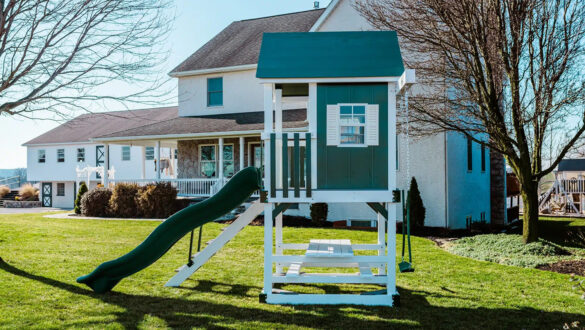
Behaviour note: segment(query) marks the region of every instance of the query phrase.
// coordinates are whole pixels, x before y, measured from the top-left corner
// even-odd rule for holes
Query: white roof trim
[[[257,68],[257,64],[249,64],[245,65],[233,66],[206,69],[196,70],[177,72],[173,72],[169,73],[169,76],[177,78],[179,77],[192,76],[203,75],[208,74],[228,72],[241,71],[252,70]]]
[[[64,146],[68,145],[72,146],[85,145],[92,145],[96,144],[90,141],[78,141],[76,142],[66,142],[46,143],[35,143],[31,144],[25,143],[20,146],[29,147],[33,147],[52,146]]]
[[[345,83],[368,82],[398,82],[401,77],[338,77],[333,78],[259,78],[260,82],[264,84],[277,83],[275,84],[284,83]]]
[[[325,11],[319,18],[311,28],[308,32],[316,32],[322,25],[327,19],[330,15],[335,9],[341,1],[339,0],[332,0]]]
[[[96,138],[92,139],[92,141],[106,142],[119,141],[146,140],[154,140],[177,139],[183,139],[196,138],[211,137],[218,136],[216,137],[239,136],[258,135],[264,130],[252,130],[248,131],[239,131],[217,132],[193,133],[177,134],[155,135],[138,136],[120,137]]]

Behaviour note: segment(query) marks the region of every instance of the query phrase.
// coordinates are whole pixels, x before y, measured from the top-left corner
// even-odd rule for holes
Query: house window
[[[223,106],[223,80],[222,76],[217,78],[208,78],[207,83],[207,103],[209,107],[216,106]]]
[[[65,154],[64,149],[57,149],[57,160],[59,163],[63,163],[65,160]]]
[[[178,159],[178,149],[174,149],[174,159]]]
[[[77,162],[85,162],[85,148],[77,148]]]
[[[472,139],[468,137],[467,140],[467,169],[470,173],[471,172],[473,167],[472,156]]]
[[[38,163],[45,163],[46,159],[46,154],[45,150],[38,150]]]
[[[363,145],[365,142],[366,110],[365,105],[340,105],[340,145]]]
[[[146,147],[145,150],[145,159],[148,160],[154,160],[155,154],[154,147]]]
[[[232,177],[234,173],[234,151],[233,153],[234,146],[232,145],[224,145],[223,161],[224,165],[223,171],[224,177]]]
[[[200,157],[199,161],[200,165],[200,176],[210,178],[215,176],[216,168],[216,150],[215,145],[201,145],[200,148]]]
[[[484,145],[482,143],[481,148],[481,171],[484,172],[486,171],[486,149]]]
[[[63,183],[57,183],[57,196],[65,196],[65,184]]]
[[[131,159],[131,150],[130,146],[123,146],[122,149],[122,160],[125,161],[130,161]]]

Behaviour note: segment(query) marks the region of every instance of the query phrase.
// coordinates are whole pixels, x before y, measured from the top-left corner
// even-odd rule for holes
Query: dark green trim
[[[306,133],[306,144],[305,151],[306,155],[305,159],[306,165],[306,183],[305,181],[306,189],[306,196],[311,198],[312,194],[312,174],[311,169],[312,171],[311,165],[312,167],[311,161],[312,163],[311,154],[311,133]]]
[[[388,213],[385,207],[380,203],[368,202],[367,205],[375,212],[380,214],[385,218],[388,220]]]
[[[282,181],[283,193],[283,197],[288,197],[288,179],[289,181],[288,174],[288,134],[283,132],[282,137]]]
[[[294,185],[294,196],[298,198],[299,196],[300,198],[300,140],[299,133],[294,133],[294,166],[295,170]]]
[[[276,169],[275,171],[276,165],[275,167],[276,159],[275,157],[276,153],[276,134],[271,132],[270,137],[270,187],[271,197],[276,197]]]
[[[279,214],[284,212],[293,205],[291,204],[293,203],[278,203],[280,204],[275,204],[275,207],[272,212],[272,219],[275,219]]]

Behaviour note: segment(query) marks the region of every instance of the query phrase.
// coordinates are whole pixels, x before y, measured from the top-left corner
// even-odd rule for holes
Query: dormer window
[[[218,77],[216,78],[207,78],[207,103],[208,107],[214,107],[223,105],[223,77]]]

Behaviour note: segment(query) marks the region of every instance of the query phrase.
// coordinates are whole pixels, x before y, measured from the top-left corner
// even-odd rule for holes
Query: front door
[[[42,186],[42,206],[45,207],[52,207],[52,183],[43,183]]]
[[[101,145],[100,146],[96,146],[96,167],[103,166],[105,162],[105,146]],[[101,179],[101,178],[100,174],[96,172],[96,179]]]

